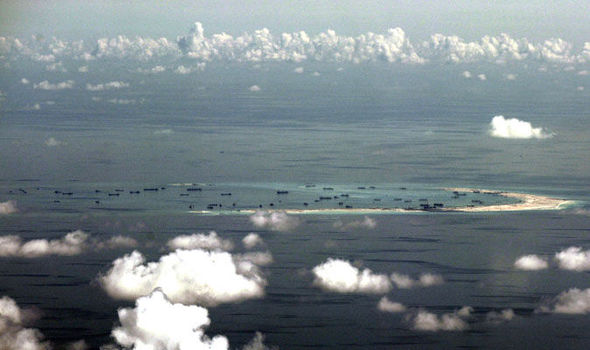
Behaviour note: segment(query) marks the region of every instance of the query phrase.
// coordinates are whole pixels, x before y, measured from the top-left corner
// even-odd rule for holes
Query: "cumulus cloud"
[[[426,273],[421,274],[417,280],[412,279],[410,276],[403,274],[396,273],[392,273],[390,277],[395,286],[400,289],[408,289],[416,287],[427,287],[444,284],[444,280],[442,276],[436,274]]]
[[[50,83],[46,80],[34,85],[33,87],[34,89],[49,90],[58,90],[69,89],[73,88],[74,84],[74,81],[70,80],[54,84]]]
[[[297,67],[293,70],[295,73],[302,74],[304,72],[304,68],[302,67]]]
[[[463,77],[468,79],[469,78],[473,77],[472,76],[471,72],[467,71],[463,71],[462,74]]]
[[[386,297],[382,297],[379,302],[377,306],[378,311],[393,313],[399,313],[404,312],[406,311],[406,307],[402,304],[397,302],[393,302],[391,301]]]
[[[361,220],[354,220],[346,223],[339,220],[334,223],[333,226],[334,228],[343,230],[352,229],[362,228],[373,229],[377,226],[377,221],[367,216],[366,216]]]
[[[14,300],[4,295],[0,300],[0,349],[11,350],[48,350],[51,348],[49,343],[43,341],[43,336],[38,330],[24,327],[30,322],[38,317],[33,310],[25,309],[21,309]]]
[[[341,293],[368,293],[377,294],[386,293],[391,290],[391,283],[387,275],[374,273],[369,269],[360,270],[345,260],[328,258],[326,262],[315,267],[312,271],[315,277],[313,284],[325,290]]]
[[[88,242],[89,235],[81,230],[77,230],[66,234],[63,238],[54,240],[40,239],[31,240],[23,243],[21,238],[15,235],[9,236],[0,236],[0,256],[5,257],[15,257],[36,258],[51,255],[70,256],[77,255],[86,249]]]
[[[112,336],[118,344],[126,348],[171,350],[184,349],[229,349],[229,343],[227,337],[217,335],[210,339],[205,333],[205,329],[211,324],[208,315],[208,310],[200,306],[176,304],[170,301],[162,291],[158,289],[149,294],[136,300],[134,308],[123,308],[118,310],[118,314],[120,325],[112,330]]]
[[[89,91],[100,91],[112,89],[117,89],[129,87],[130,85],[129,83],[121,81],[110,81],[112,82],[97,84],[95,85],[87,83],[85,88]]]
[[[294,62],[299,63],[304,61],[361,63],[366,62],[384,62],[410,64],[422,64],[430,62],[457,63],[488,62],[497,63],[529,61],[568,65],[590,62],[590,43],[586,42],[576,52],[571,42],[556,38],[535,42],[522,38],[514,38],[505,33],[494,36],[486,35],[478,40],[467,41],[458,36],[435,33],[428,40],[413,43],[402,28],[391,28],[382,33],[367,32],[353,36],[339,35],[332,29],[313,35],[304,31],[275,33],[265,28],[235,36],[224,33],[206,35],[201,23],[195,22],[187,34],[178,37],[174,40],[138,36],[133,38],[122,35],[110,38],[101,38],[94,42],[68,41],[55,38],[42,42],[0,36],[0,55],[7,57],[28,57],[34,61],[47,64],[58,60],[71,59],[86,61],[97,59],[133,59],[141,61],[174,58],[189,58],[201,63],[213,61],[254,62]]]
[[[21,81],[22,84],[25,85],[29,84],[30,83],[28,79],[24,78],[22,78]]]
[[[156,135],[170,135],[174,133],[175,132],[171,129],[160,129],[162,130],[157,130],[153,132],[155,136]]]
[[[45,141],[45,145],[49,147],[54,147],[62,145],[66,144],[65,143],[54,138],[55,137],[51,137],[46,140]]]
[[[198,249],[221,250],[229,251],[233,249],[234,245],[230,240],[225,240],[218,236],[216,232],[212,231],[207,235],[203,233],[188,235],[183,235],[175,237],[167,242],[167,246],[172,250],[179,249]]]
[[[242,240],[243,244],[246,249],[251,249],[257,246],[265,244],[263,240],[258,234],[254,233],[249,233],[249,234],[245,236]]]
[[[487,78],[485,74],[478,74],[477,77],[479,80],[483,81],[487,80]]]
[[[136,239],[129,237],[120,235],[116,235],[103,242],[100,241],[95,243],[96,249],[106,249],[127,248],[133,248],[138,246],[138,243]]]
[[[519,120],[515,118],[507,119],[500,115],[493,118],[490,124],[490,130],[489,132],[491,136],[499,138],[526,139],[536,138],[538,139],[549,138],[553,136],[553,134],[547,132],[540,128],[533,128],[531,123]]]
[[[486,315],[486,319],[488,322],[495,323],[499,323],[506,322],[512,320],[515,316],[515,312],[511,309],[504,309],[499,312],[493,311],[488,312]]]
[[[590,270],[590,250],[582,251],[582,247],[570,247],[555,254],[555,259],[561,269],[579,271],[586,271]]]
[[[507,80],[516,80],[516,75],[511,73],[507,74],[505,76],[506,81]]]
[[[104,249],[127,248],[134,247],[138,244],[136,240],[132,238],[123,236],[114,236],[105,241],[96,240],[92,240],[88,234],[81,230],[77,230],[66,234],[63,238],[50,240],[46,239],[36,239],[23,242],[22,238],[16,235],[0,236],[0,257],[11,257],[34,258],[42,257],[51,255],[64,256],[71,256],[78,255],[90,249]]]
[[[136,103],[136,100],[134,99],[126,99],[115,98],[107,100],[107,102],[114,104],[127,105]]]
[[[253,85],[249,87],[248,90],[252,92],[257,92],[261,90],[261,88],[257,85]]]
[[[202,249],[186,250],[179,249],[169,254],[163,256],[156,262],[145,263],[145,258],[140,252],[136,251],[115,260],[110,270],[98,278],[100,284],[112,298],[132,300],[147,295],[156,288],[160,288],[172,301],[186,304],[197,303],[208,306],[216,305],[220,303],[236,302],[251,298],[263,297],[266,281],[260,272],[253,263],[245,260],[236,262],[230,253],[225,252],[200,250]]]
[[[474,310],[470,307],[466,306],[452,313],[446,313],[439,316],[433,313],[428,312],[424,310],[419,310],[417,313],[409,315],[405,318],[412,324],[412,329],[420,331],[436,332],[439,331],[462,331],[470,328],[465,320],[469,317]]]
[[[266,228],[271,230],[280,231],[289,231],[293,229],[298,226],[300,222],[297,217],[289,216],[285,212],[279,211],[274,211],[270,212],[266,211],[257,211],[256,213],[249,217],[250,221],[258,228]]]
[[[256,332],[256,334],[254,338],[247,344],[241,349],[244,350],[278,350],[278,347],[274,347],[274,346],[270,347],[264,344],[264,337],[261,332]]]
[[[10,200],[5,202],[0,202],[0,215],[4,215],[11,214],[18,212],[17,206],[15,201]]]
[[[524,270],[540,270],[548,268],[548,262],[544,259],[536,255],[532,254],[533,255],[527,255],[520,257],[515,261],[514,265],[517,269]]]
[[[573,288],[561,293],[546,304],[539,307],[536,311],[545,312],[571,314],[585,314],[590,313],[590,288],[588,289],[581,290],[577,288]]]

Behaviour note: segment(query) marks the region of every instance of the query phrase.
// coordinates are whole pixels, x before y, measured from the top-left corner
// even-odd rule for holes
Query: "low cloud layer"
[[[22,238],[16,235],[0,236],[0,257],[38,258],[52,255],[61,256],[71,256],[78,255],[90,249],[104,249],[127,248],[137,246],[137,241],[133,238],[122,236],[114,236],[105,241],[91,239],[90,235],[81,230],[76,230],[65,235],[63,238],[50,240],[46,239],[35,239],[23,242]]]
[[[546,304],[539,307],[537,311],[554,313],[573,314],[585,314],[590,313],[590,288],[582,290],[577,288],[573,288],[561,293]]]
[[[194,349],[205,350],[230,350],[229,340],[223,335],[208,336],[204,333],[211,323],[207,308],[195,305],[185,305],[172,302],[162,290],[156,289],[148,295],[137,299],[134,308],[122,308],[117,311],[120,325],[112,330],[111,334],[116,343],[107,348],[117,349],[121,346],[125,349],[148,350],[190,350]],[[257,331],[255,337],[241,349],[244,350],[269,350],[277,348],[264,345],[264,336]]]
[[[299,225],[300,221],[297,217],[287,215],[285,212],[277,211],[267,212],[269,211],[257,211],[256,213],[249,217],[251,223],[253,223],[255,227],[269,229],[275,231],[289,231],[294,229]]]
[[[235,259],[228,252],[208,251],[199,249],[189,250],[180,249],[161,257],[158,261],[146,263],[145,258],[140,252],[136,251],[115,260],[110,269],[106,274],[99,276],[98,281],[108,294],[113,298],[131,300],[150,294],[155,288],[159,288],[174,302],[180,302],[186,304],[196,303],[207,306],[230,302],[238,302],[246,299],[262,297],[267,283],[255,264],[250,261],[242,259]]]
[[[7,350],[47,350],[52,349],[48,342],[43,341],[43,336],[38,330],[30,328],[26,328],[27,324],[37,318],[36,314],[33,310],[21,309],[14,300],[4,295],[0,300],[0,349]]]
[[[427,287],[444,284],[444,280],[442,276],[436,274],[426,273],[421,274],[419,278],[416,280],[405,274],[393,273],[390,277],[395,286],[400,289],[408,289],[416,287]]]
[[[374,273],[369,269],[360,270],[352,265],[347,261],[339,259],[335,259],[329,258],[326,262],[315,267],[312,271],[315,277],[313,284],[325,290],[341,293],[366,293],[379,294],[386,293],[391,290],[392,286],[387,275]]]
[[[515,312],[511,309],[504,309],[499,312],[493,311],[488,312],[486,315],[486,321],[496,324],[505,322],[510,321],[515,317]]]
[[[11,214],[18,212],[17,206],[15,201],[10,200],[5,202],[0,202],[0,215],[4,215]]]
[[[379,311],[391,313],[398,313],[405,312],[407,308],[402,304],[397,302],[393,302],[391,301],[386,297],[382,297],[379,302],[377,306],[377,308]]]
[[[84,62],[102,59],[131,59],[145,61],[169,58],[186,58],[201,63],[214,61],[227,62],[345,62],[349,63],[380,62],[411,64],[440,63],[472,63],[485,62],[498,63],[530,61],[566,65],[590,62],[590,41],[577,48],[571,43],[560,38],[552,38],[537,42],[522,38],[514,38],[505,33],[493,36],[485,35],[478,40],[468,41],[458,36],[435,33],[426,40],[413,42],[401,27],[391,28],[382,33],[367,32],[351,36],[339,34],[332,29],[313,35],[303,31],[276,33],[264,28],[234,36],[224,32],[207,35],[201,23],[195,22],[187,34],[174,39],[139,36],[131,38],[123,35],[86,42],[82,40],[70,41],[53,38],[41,42],[37,40],[0,36],[0,56],[11,58],[26,58],[44,65],[58,65],[61,61],[76,60]],[[158,64],[148,71],[161,72],[165,67]]]
[[[74,81],[70,80],[69,80],[62,82],[53,84],[46,80],[34,85],[33,86],[34,89],[49,90],[60,90],[69,89],[73,88],[74,84]]]
[[[553,137],[553,134],[546,132],[541,127],[534,128],[531,123],[514,118],[506,119],[500,115],[494,117],[491,122],[489,132],[491,136],[499,138],[520,139],[534,139],[532,138],[541,139]]]
[[[377,225],[377,221],[367,216],[366,216],[361,220],[356,220],[345,222],[340,220],[336,221],[333,225],[334,228],[342,230],[354,229],[363,228],[370,229],[374,229]]]
[[[582,247],[570,247],[555,254],[555,259],[558,264],[559,268],[567,270],[580,271],[586,271],[590,270],[590,250],[582,251]]]
[[[257,246],[265,245],[263,240],[258,234],[254,233],[250,233],[242,239],[242,243],[246,249],[251,249]]]
[[[178,236],[168,241],[167,245],[171,250],[180,249],[197,249],[220,250],[229,251],[233,249],[234,245],[230,240],[223,239],[218,236],[216,232],[212,231],[207,235],[203,233],[188,235],[184,235]]]
[[[112,82],[97,84],[95,85],[87,83],[86,85],[86,89],[90,91],[100,91],[113,89],[117,89],[129,87],[129,83],[124,82],[120,81],[112,81]]]
[[[136,300],[134,308],[123,308],[118,310],[118,314],[120,325],[112,330],[112,336],[118,344],[126,348],[171,350],[184,349],[229,349],[229,343],[227,337],[217,335],[212,338],[205,335],[205,329],[211,324],[208,315],[208,310],[200,306],[176,304],[172,303],[161,290],[155,290],[150,294]]]
[[[474,310],[470,307],[466,306],[452,313],[446,313],[440,316],[424,310],[420,310],[414,314],[410,314],[406,318],[411,324],[412,329],[420,331],[434,332],[441,331],[462,331],[469,328],[468,324],[466,321]]]
[[[544,259],[536,255],[532,254],[533,255],[528,255],[520,257],[515,261],[514,266],[518,269],[523,270],[527,270],[531,271],[540,270],[548,268],[548,262]]]
[[[45,239],[35,239],[23,243],[21,238],[15,235],[9,236],[0,236],[0,256],[5,257],[18,257],[33,258],[51,255],[71,256],[79,254],[86,249],[88,241],[89,235],[81,230],[77,230],[66,235],[60,239],[49,240]]]

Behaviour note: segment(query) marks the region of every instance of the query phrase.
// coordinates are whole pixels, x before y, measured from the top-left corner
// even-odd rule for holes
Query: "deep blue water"
[[[587,272],[562,271],[554,267],[536,272],[515,270],[513,261],[525,254],[551,255],[572,245],[590,249],[590,223],[585,202],[590,201],[590,136],[588,91],[575,90],[589,78],[555,68],[540,73],[535,67],[487,66],[446,66],[344,65],[340,72],[335,65],[306,65],[306,72],[319,71],[320,76],[294,74],[292,65],[212,65],[191,76],[141,74],[111,62],[93,63],[87,76],[39,71],[23,63],[1,73],[0,86],[5,95],[0,111],[0,202],[15,200],[20,212],[0,217],[0,235],[20,235],[23,239],[58,238],[78,228],[98,238],[121,234],[138,239],[141,251],[151,260],[159,259],[166,241],[177,235],[213,231],[237,243],[249,232],[260,233],[275,261],[264,269],[268,280],[265,298],[209,308],[212,324],[207,333],[227,335],[233,348],[243,346],[258,330],[266,336],[265,343],[285,349],[437,348],[589,348],[589,316],[535,313],[543,302],[570,288],[590,288]],[[112,261],[130,249],[88,251],[74,257],[0,258],[0,290],[23,306],[37,306],[44,315],[34,326],[56,345],[84,338],[93,348],[109,342],[118,308],[134,304],[110,299],[94,279],[108,270]],[[440,188],[449,186],[519,191],[582,201],[578,210],[501,213],[414,213],[372,216],[377,227],[336,229],[333,223],[357,220],[357,215],[304,215],[294,231],[280,232],[254,227],[246,215],[207,216],[190,213],[191,205],[200,211],[212,202],[239,208],[300,207],[304,200],[319,208],[337,206],[337,201],[314,203],[325,187],[334,187],[334,195],[349,193],[353,207],[396,206],[396,198],[411,199],[414,206],[421,198],[453,204],[469,204],[475,195],[455,200]],[[313,286],[310,270],[330,257],[352,260],[379,273],[437,273],[445,278],[443,286],[405,290],[395,289],[386,296],[411,308],[443,314],[467,305],[474,308],[469,330],[458,332],[422,332],[413,330],[402,314],[380,313],[376,308],[380,295],[330,293]],[[555,133],[553,138],[538,140],[495,139],[486,134],[491,118],[498,114],[531,122]],[[23,76],[32,81],[76,79],[76,88],[63,91],[37,91],[18,82]],[[130,88],[93,93],[84,89],[85,84],[115,80],[130,82]],[[488,312],[511,308],[517,316],[509,322],[495,324],[484,321]],[[464,80],[460,73],[465,70],[487,73],[488,81]],[[189,193],[173,183],[192,183],[203,191]],[[519,73],[515,82],[500,79],[505,72]],[[109,103],[114,98],[135,101],[128,104]],[[60,143],[54,147],[45,143],[51,136]],[[143,192],[143,188],[160,187],[158,193]],[[262,89],[256,93],[247,89],[254,83]],[[289,190],[287,196],[276,195],[276,190]],[[40,102],[40,111],[28,108]],[[120,196],[107,196],[122,188]],[[219,194],[232,191],[231,199]]]

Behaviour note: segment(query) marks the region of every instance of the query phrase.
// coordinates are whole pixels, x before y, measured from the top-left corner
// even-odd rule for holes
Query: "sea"
[[[541,311],[560,294],[573,288],[590,289],[588,272],[559,269],[553,259],[556,253],[570,247],[590,248],[590,76],[549,64],[436,64],[414,65],[372,62],[357,64],[317,63],[212,63],[192,74],[144,73],[150,63],[135,61],[133,68],[118,61],[90,61],[87,74],[78,74],[76,61],[65,61],[68,72],[50,72],[30,62],[13,62],[0,73],[0,202],[13,202],[18,211],[0,216],[0,236],[17,235],[23,240],[60,238],[79,229],[99,240],[122,234],[138,241],[136,248],[89,249],[73,256],[0,257],[0,291],[23,307],[33,307],[43,315],[31,325],[58,349],[82,338],[92,350],[114,342],[110,331],[119,324],[117,309],[134,307],[134,301],[111,299],[97,280],[111,268],[113,261],[136,249],[152,262],[167,254],[166,242],[177,236],[212,232],[238,245],[248,233],[258,233],[274,262],[261,268],[267,281],[263,297],[208,307],[211,323],[205,334],[227,336],[232,348],[241,348],[259,332],[265,336],[264,344],[284,349],[584,349],[590,347],[588,310],[577,315]],[[442,276],[445,282],[437,286],[393,289],[386,293],[343,293],[320,288],[314,281],[313,269],[332,257],[381,274],[400,273],[415,277],[425,272]],[[412,210],[378,213],[362,213],[353,209],[380,208],[420,209],[420,203],[442,203],[446,208],[514,203],[518,200],[497,195],[497,191],[519,192],[570,200],[575,204],[556,210],[466,212]],[[543,129],[551,137],[527,139],[496,138],[488,133],[493,116],[521,119]],[[423,310],[439,316],[455,312],[465,306],[473,308],[463,330],[417,330],[411,315]],[[319,209],[311,214],[295,215],[298,224],[284,231],[255,225],[251,212],[279,212],[292,209]],[[518,270],[514,264],[519,257],[531,254],[546,257],[550,267],[536,271]],[[42,81],[59,82],[72,79],[76,83],[69,90],[42,90],[31,85]],[[406,306],[407,313],[382,312],[376,307],[383,296]],[[125,81],[129,87],[89,92],[85,84]],[[458,197],[446,188],[475,188],[495,193],[468,192]],[[515,315],[498,321],[489,315],[511,309]],[[463,71],[486,75],[486,79],[465,78]],[[369,217],[372,225],[354,224]],[[321,212],[344,207],[352,210]],[[302,65],[302,74],[293,71]]]

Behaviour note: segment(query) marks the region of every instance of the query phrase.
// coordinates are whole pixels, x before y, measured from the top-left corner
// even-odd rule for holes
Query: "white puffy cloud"
[[[398,313],[405,312],[406,308],[403,304],[395,302],[390,301],[387,297],[383,296],[380,300],[377,306],[378,311],[393,313]]]
[[[180,65],[175,69],[175,73],[180,74],[190,74],[192,71],[193,70],[182,65]]]
[[[495,323],[499,323],[506,322],[512,320],[515,316],[515,312],[511,309],[504,309],[499,312],[493,311],[488,312],[486,315],[486,319],[488,322]]]
[[[367,216],[366,216],[361,220],[354,220],[346,223],[339,220],[334,223],[333,226],[335,228],[344,230],[361,228],[374,229],[377,225],[377,221]]]
[[[509,73],[505,75],[505,79],[508,80],[516,80],[516,74]]]
[[[11,214],[18,212],[17,206],[15,201],[10,200],[5,202],[0,202],[0,215],[4,215]]]
[[[129,237],[120,235],[116,235],[103,242],[104,241],[99,241],[95,243],[96,249],[106,249],[127,248],[133,248],[138,246],[138,243],[136,239]]]
[[[472,76],[471,72],[467,71],[463,71],[462,74],[463,77],[468,79],[472,77]]]
[[[488,80],[487,79],[486,75],[482,73],[483,74],[479,74],[478,73],[477,78],[482,81]]]
[[[46,140],[45,141],[45,145],[49,147],[54,147],[62,145],[64,145],[64,142],[58,140],[53,137],[51,137]]]
[[[517,269],[524,270],[540,270],[548,268],[548,262],[544,259],[536,255],[532,254],[533,255],[527,255],[519,257],[515,262],[514,265]]]
[[[257,92],[261,90],[261,88],[257,85],[253,85],[249,87],[248,90],[252,92]]]
[[[22,84],[25,85],[29,84],[30,83],[28,79],[24,78],[22,78],[21,81]]]
[[[67,234],[63,238],[54,240],[40,239],[31,240],[24,243],[19,236],[0,236],[0,256],[5,257],[15,256],[16,257],[34,258],[52,255],[69,256],[81,254],[87,248],[89,235],[81,230],[77,230]]]
[[[50,83],[46,80],[34,85],[33,86],[34,89],[49,90],[58,90],[69,89],[73,88],[74,84],[74,81],[70,80],[54,84]]]
[[[504,33],[494,36],[486,35],[478,40],[467,41],[455,35],[433,34],[428,40],[413,44],[402,28],[391,28],[383,33],[368,32],[352,36],[339,35],[332,29],[313,35],[303,31],[274,33],[265,28],[233,36],[223,32],[207,35],[201,23],[195,22],[187,34],[178,37],[174,40],[139,36],[132,38],[121,35],[110,38],[101,38],[94,42],[68,41],[53,38],[44,42],[0,36],[0,56],[11,57],[27,57],[34,61],[49,64],[60,60],[71,59],[86,61],[101,59],[133,59],[142,61],[187,58],[193,59],[200,63],[214,61],[229,62],[299,62],[309,61],[342,63],[383,62],[409,64],[439,63],[443,62],[460,63],[487,62],[497,63],[530,61],[568,65],[590,62],[590,43],[586,42],[576,51],[570,42],[557,38],[536,42],[523,38],[514,38]]]
[[[396,273],[392,273],[390,277],[395,286],[400,289],[407,289],[417,287],[428,287],[436,285],[440,285],[444,283],[444,280],[442,276],[436,274],[426,273],[421,274],[417,280],[412,279],[410,276],[403,274]]]
[[[106,274],[99,276],[98,281],[112,298],[132,300],[147,295],[155,288],[160,288],[173,302],[190,303],[198,303],[206,306],[229,302],[237,302],[245,299],[263,297],[266,281],[260,272],[252,262],[244,260],[235,262],[231,254],[225,252],[200,250],[202,249],[186,250],[179,249],[169,254],[163,256],[156,262],[145,263],[145,258],[140,252],[136,251],[115,260],[111,268]]]
[[[471,307],[466,306],[452,313],[446,313],[439,316],[433,313],[428,312],[424,310],[420,310],[415,314],[407,316],[407,320],[410,321],[414,330],[434,332],[441,331],[462,331],[468,329],[469,327],[465,319],[468,318],[473,310]]]
[[[156,135],[170,135],[174,133],[175,132],[171,129],[160,129],[162,130],[157,130],[153,132],[155,136]]]
[[[302,67],[297,67],[292,71],[299,74],[302,74],[304,72],[304,68]]]
[[[110,81],[112,82],[97,84],[95,85],[87,83],[86,85],[86,89],[90,91],[100,91],[112,89],[117,89],[129,87],[130,85],[129,83],[121,81]]]
[[[36,239],[23,242],[22,238],[16,235],[0,236],[0,257],[11,257],[34,258],[42,257],[51,255],[64,256],[69,256],[78,255],[90,249],[104,249],[127,248],[134,247],[138,244],[136,240],[132,238],[123,236],[114,236],[105,241],[91,239],[90,235],[80,230],[76,230],[65,235],[63,238],[50,240],[46,239]]]
[[[539,307],[537,311],[546,312],[572,314],[585,314],[590,313],[590,288],[582,290],[577,288],[573,288],[561,293],[548,303]]]
[[[25,325],[37,317],[34,311],[19,308],[15,301],[7,296],[3,296],[0,300],[0,349],[7,350],[48,350],[51,348],[49,343],[43,341],[43,336],[38,330],[30,328],[25,328]]]
[[[142,349],[174,350],[193,349],[229,349],[229,343],[227,337],[217,335],[210,339],[205,333],[205,329],[211,324],[208,315],[208,310],[202,307],[194,305],[185,305],[172,303],[161,290],[157,289],[150,294],[136,300],[134,308],[123,308],[118,310],[119,321],[121,325],[113,329],[111,334],[117,343],[125,348]]]
[[[555,259],[561,269],[579,271],[586,271],[590,270],[590,250],[582,251],[582,247],[570,247],[555,254]]]
[[[257,246],[265,244],[263,240],[258,234],[254,233],[249,233],[249,234],[245,236],[242,240],[243,244],[246,249],[251,249]]]
[[[270,347],[264,344],[264,337],[261,332],[256,332],[256,334],[254,338],[247,344],[241,349],[244,350],[278,350],[278,347]]]
[[[500,115],[493,118],[490,124],[490,130],[489,132],[491,136],[499,138],[525,139],[538,138],[536,139],[550,138],[554,134],[548,133],[541,128],[533,128],[531,123],[514,118],[506,119]]]
[[[203,233],[188,235],[183,235],[175,237],[167,242],[167,246],[172,250],[179,249],[198,249],[221,250],[229,251],[233,249],[234,245],[230,240],[225,240],[218,236],[216,232],[212,231],[207,235]]]
[[[315,277],[313,284],[325,290],[341,293],[368,293],[377,294],[386,293],[391,290],[391,283],[387,275],[381,274],[375,274],[369,269],[365,269],[361,271],[345,260],[328,258],[325,263],[315,266],[312,271]]]
[[[134,99],[128,99],[115,98],[107,100],[107,102],[114,104],[124,105],[135,104],[137,101]]]
[[[249,217],[250,221],[258,228],[266,228],[271,230],[280,231],[289,231],[293,229],[298,226],[300,222],[297,217],[289,216],[285,212],[279,211],[274,211],[270,212],[266,211],[257,211],[256,213]]]

